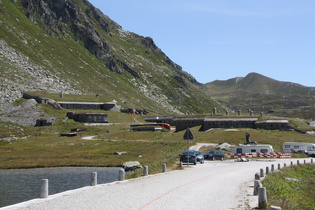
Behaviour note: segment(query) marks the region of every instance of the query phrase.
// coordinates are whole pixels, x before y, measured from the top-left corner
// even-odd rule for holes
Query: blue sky
[[[298,83],[307,86],[315,87],[315,0],[193,0],[114,0],[89,0],[92,4],[128,31],[144,36],[152,37],[156,44],[167,56],[202,83],[206,83],[216,80],[225,80],[236,77],[245,77],[248,73],[255,72],[280,81],[286,81]]]

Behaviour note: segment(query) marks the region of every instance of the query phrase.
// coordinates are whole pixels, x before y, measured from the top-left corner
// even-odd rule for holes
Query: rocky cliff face
[[[84,13],[75,1],[55,0],[48,0],[44,1],[40,0],[24,0],[22,4],[27,10],[27,17],[35,24],[38,17],[45,25],[45,32],[54,37],[57,37],[68,33],[67,30],[71,30],[76,40],[83,42],[85,47],[94,55],[105,63],[106,67],[112,71],[121,74],[122,70],[117,65],[117,60],[115,56],[111,51],[109,44],[106,41],[96,30],[92,23],[88,20],[87,15],[93,17],[99,21],[101,27],[106,33],[110,34],[110,29],[109,22],[112,28],[117,32],[122,31],[121,27],[110,20],[98,10],[91,5],[87,0],[82,2],[88,7]],[[130,71],[126,65],[121,66]]]
[[[37,65],[31,61],[28,57],[18,52],[13,48],[8,45],[6,41],[0,39],[0,49],[1,59],[5,61],[9,66],[5,68],[5,65],[2,66],[5,74],[13,76],[14,78],[8,79],[3,75],[1,76],[2,80],[0,86],[0,105],[11,102],[16,99],[21,97],[23,91],[41,90],[45,90],[49,92],[63,92],[75,94],[81,94],[81,91],[76,90],[70,86],[67,82],[60,78],[52,74],[41,66]]]
[[[10,76],[3,76],[0,86],[1,103],[12,101],[21,96],[21,91],[44,90],[51,92],[61,92],[75,94],[98,93],[113,96],[117,100],[128,100],[134,106],[145,104],[172,112],[181,113],[192,113],[205,112],[205,108],[199,109],[197,103],[206,103],[210,111],[212,106],[219,106],[203,92],[202,85],[164,54],[155,44],[151,37],[143,37],[134,33],[123,30],[121,26],[116,23],[97,9],[86,0],[22,0],[18,2],[6,0],[1,0],[0,5],[0,25],[3,30],[0,34],[0,64],[2,68],[1,73]]]

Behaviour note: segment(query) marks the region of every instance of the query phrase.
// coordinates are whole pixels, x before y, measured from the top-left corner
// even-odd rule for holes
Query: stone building
[[[186,130],[187,128],[191,128],[193,127],[202,125],[205,119],[205,117],[189,117],[185,118],[174,118],[173,121],[173,125],[176,126],[176,132],[179,131]]]
[[[48,120],[46,119],[37,119],[36,122],[35,127],[48,126],[52,126],[52,122],[48,122]]]
[[[108,114],[104,113],[81,113],[67,112],[67,116],[69,119],[73,119],[74,121],[86,123],[108,123]]]
[[[22,97],[25,99],[35,99],[37,103],[48,104],[49,100],[48,98],[43,98],[39,96],[34,96],[30,94],[26,93],[22,93],[23,95]]]
[[[203,125],[200,130],[205,131],[206,131],[213,128],[255,128],[255,124],[258,119],[259,118],[205,118],[203,124]]]
[[[275,130],[289,130],[290,128],[288,120],[267,120],[265,121],[259,121],[255,123],[255,127],[258,129]]]
[[[167,123],[171,125],[172,126],[174,125],[173,121],[174,117],[172,116],[150,116],[152,117],[148,116],[150,117],[146,117],[143,119],[147,122],[163,123]]]
[[[101,102],[64,102],[58,101],[57,103],[64,109],[73,109],[90,110],[111,110],[118,105],[115,104],[117,103],[111,102],[105,102],[107,103]]]
[[[176,131],[180,131],[197,126],[201,126],[200,131],[206,131],[213,128],[249,128],[256,129],[277,130],[288,130],[293,129],[297,131],[298,130],[290,126],[288,120],[274,120],[258,121],[258,118],[252,117],[222,117],[184,117],[180,118],[166,117],[160,117],[148,117],[144,119],[148,122],[167,123],[172,126],[176,126]]]

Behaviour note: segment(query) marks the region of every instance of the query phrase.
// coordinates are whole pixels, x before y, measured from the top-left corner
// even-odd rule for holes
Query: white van
[[[283,152],[285,153],[298,152],[302,152],[309,155],[310,156],[314,156],[315,158],[315,144],[313,143],[295,142],[284,142],[283,145]]]
[[[232,149],[232,153],[269,153],[274,152],[273,147],[271,145],[265,144],[239,144],[239,145],[235,147]]]

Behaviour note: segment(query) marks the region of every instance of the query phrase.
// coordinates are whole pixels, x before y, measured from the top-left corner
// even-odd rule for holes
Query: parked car
[[[197,157],[197,161],[201,163],[202,165],[204,162],[204,156],[202,152],[200,151],[196,151]]]
[[[197,163],[197,154],[195,150],[187,150],[183,152],[180,157],[180,161],[184,163],[193,163],[195,166]]]
[[[221,161],[223,160],[225,155],[224,154],[222,151],[212,150],[209,151],[204,154],[204,159],[213,160],[221,160]]]

